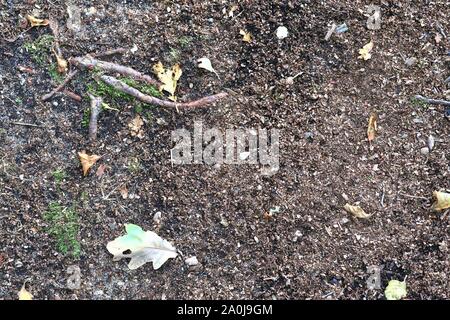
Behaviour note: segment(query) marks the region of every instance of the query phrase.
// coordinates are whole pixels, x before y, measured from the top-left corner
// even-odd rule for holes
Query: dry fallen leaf
[[[182,71],[179,64],[175,64],[171,69],[166,70],[161,62],[159,62],[153,66],[153,70],[162,84],[159,89],[161,91],[165,91],[172,95],[168,98],[173,101],[176,101],[175,93],[176,89],[177,83],[182,74]]]
[[[22,287],[20,291],[18,292],[18,296],[19,300],[32,300],[33,298],[32,294],[25,289],[25,286],[26,282],[25,282]]]
[[[361,49],[359,51],[360,56],[359,57],[360,59],[367,60],[371,59],[371,55],[370,53],[372,50],[374,45],[373,41],[371,41],[367,44]]]
[[[26,17],[32,27],[39,26],[47,26],[49,24],[49,20],[47,19],[40,19],[33,17],[35,16],[27,15]]]
[[[375,139],[375,135],[378,129],[377,124],[377,117],[376,113],[371,113],[369,120],[367,132],[368,140],[370,142],[374,140]]]
[[[212,66],[211,62],[208,58],[204,57],[197,60],[198,66],[200,68],[202,68],[213,73],[215,73],[218,78],[220,78],[216,71],[215,70]]]
[[[128,124],[128,128],[129,126],[131,136],[140,138],[141,140],[144,136],[144,132],[142,128],[142,127],[144,123],[142,119],[139,115],[135,115],[137,116]]]
[[[366,219],[372,216],[370,215],[365,213],[365,212],[361,207],[357,206],[353,206],[347,203],[344,207],[345,210],[350,213],[354,215],[355,217],[365,219]]]
[[[237,5],[233,5],[228,13],[228,15],[231,19],[234,15],[234,13],[238,8],[238,6]]]
[[[406,281],[392,280],[390,280],[385,290],[385,296],[387,300],[399,300],[407,296],[407,292]]]
[[[127,199],[128,197],[128,190],[126,186],[127,185],[123,185],[119,190],[120,193],[123,199]]]
[[[243,37],[242,41],[250,43],[252,39],[252,37],[251,33],[247,32],[243,30],[240,30],[240,35],[244,36]]]
[[[58,73],[63,74],[64,74],[67,72],[68,68],[68,64],[67,60],[66,60],[61,56],[60,56],[55,53],[55,54],[57,61],[57,69]]]
[[[450,193],[435,191],[433,193],[433,197],[435,200],[435,201],[432,206],[433,210],[438,211],[438,212],[450,208]]]
[[[144,232],[142,228],[136,225],[130,224],[126,224],[125,227],[127,234],[119,237],[107,244],[107,250],[114,255],[113,260],[117,261],[123,258],[131,258],[128,267],[132,270],[136,269],[148,262],[152,262],[154,270],[159,269],[168,259],[177,257],[178,254],[176,248],[166,240],[160,237],[155,233],[151,231]]]
[[[98,168],[96,172],[96,176],[100,178],[104,175],[106,169],[106,165],[104,164],[100,164],[100,166]]]
[[[97,155],[89,155],[84,151],[80,151],[82,152],[78,152],[78,154],[82,167],[83,171],[83,175],[86,176],[89,170],[101,157]]]

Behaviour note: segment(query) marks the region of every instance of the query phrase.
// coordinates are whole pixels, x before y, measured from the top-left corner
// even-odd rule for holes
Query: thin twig
[[[176,108],[191,108],[202,107],[206,105],[214,102],[218,100],[227,96],[228,94],[224,92],[202,98],[194,101],[183,103],[162,100],[145,94],[136,89],[113,77],[104,75],[100,77],[102,81],[115,88],[115,89],[131,95],[141,101],[145,103],[151,104],[163,107]]]
[[[73,70],[68,74],[63,82],[49,93],[41,97],[42,101],[46,101],[52,98],[53,96],[64,88],[78,73],[78,70]]]
[[[90,120],[89,125],[89,139],[92,143],[96,140],[97,134],[98,124],[97,126],[98,121],[98,117],[102,109],[101,107],[103,100],[101,97],[97,97],[90,94],[89,93],[89,97],[91,100]]]
[[[22,126],[33,127],[44,128],[44,126],[35,124],[28,123],[18,122],[9,122],[10,124]]]
[[[96,58],[109,56],[111,55],[118,54],[122,54],[128,51],[128,49],[122,48],[116,48],[118,49],[114,49],[103,52],[90,54],[91,56]]]
[[[140,72],[132,68],[110,62],[99,60],[91,56],[87,55],[83,57],[70,58],[70,63],[78,67],[85,68],[91,70],[98,68],[105,71],[118,73],[125,76],[128,76],[136,80],[143,81],[158,87],[162,84],[160,82],[147,75]]]
[[[64,94],[73,99],[79,102],[81,102],[82,98],[82,97],[71,91],[67,89],[64,89],[63,92]]]
[[[402,193],[399,193],[399,195],[403,195],[401,196],[417,199],[426,200],[430,200],[430,199],[426,197],[418,196],[410,195]]]
[[[427,98],[420,95],[416,95],[415,97],[416,99],[424,102],[430,104],[439,105],[450,106],[450,101],[434,99]]]

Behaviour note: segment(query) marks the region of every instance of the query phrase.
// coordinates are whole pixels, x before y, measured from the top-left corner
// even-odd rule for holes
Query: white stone
[[[194,266],[199,264],[197,263],[199,263],[197,258],[195,257],[197,256],[193,256],[191,257],[186,259],[185,262],[188,266]]]
[[[288,35],[288,31],[286,27],[282,26],[281,26],[277,28],[276,33],[277,38],[281,40],[287,37]]]

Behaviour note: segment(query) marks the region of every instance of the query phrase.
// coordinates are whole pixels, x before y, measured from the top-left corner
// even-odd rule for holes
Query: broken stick
[[[416,95],[415,98],[416,99],[424,102],[428,104],[440,105],[449,106],[450,106],[450,101],[434,99],[427,98],[420,95]]]
[[[91,54],[91,56],[96,58],[109,56],[112,55],[118,54],[122,54],[128,51],[127,49],[123,48],[116,48],[118,49],[114,49],[103,52],[98,53],[94,54],[96,53]]]
[[[103,100],[101,97],[97,97],[90,94],[89,95],[90,100],[91,98],[91,102],[89,129],[89,139],[92,143],[96,140],[98,127],[97,122],[98,124],[98,117],[102,109],[102,104]]]
[[[91,70],[95,68],[98,68],[105,71],[118,73],[122,75],[131,77],[135,80],[143,81],[158,87],[162,84],[160,82],[147,75],[140,72],[132,68],[110,62],[99,60],[89,55],[87,55],[83,57],[70,58],[70,63],[78,67],[85,68]]]
[[[100,79],[117,90],[118,90],[133,96],[144,103],[151,104],[163,107],[176,108],[192,108],[201,107],[214,102],[229,95],[225,91],[214,95],[204,97],[200,99],[194,101],[182,103],[162,100],[155,97],[144,94],[138,90],[113,77],[104,75],[99,78]]]

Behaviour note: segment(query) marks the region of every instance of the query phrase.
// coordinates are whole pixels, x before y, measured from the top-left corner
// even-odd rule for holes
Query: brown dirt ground
[[[82,13],[83,31],[75,33],[66,28],[67,14],[64,1],[24,1],[2,0],[0,10],[0,160],[0,299],[14,299],[25,278],[34,296],[41,299],[174,299],[178,298],[309,299],[383,299],[383,290],[369,290],[366,286],[369,265],[382,265],[382,289],[390,279],[407,279],[409,299],[449,299],[449,217],[429,210],[433,190],[450,189],[450,124],[443,116],[443,106],[422,106],[410,101],[417,94],[443,99],[449,94],[443,80],[449,76],[449,6],[447,1],[374,1],[382,7],[382,30],[367,30],[365,8],[371,1],[241,1],[233,19],[223,14],[233,3],[202,1],[95,1],[95,14]],[[97,146],[89,146],[86,128],[81,125],[84,110],[89,107],[86,91],[87,75],[80,76],[67,87],[84,97],[81,104],[61,94],[45,104],[38,99],[55,86],[45,69],[35,64],[23,45],[51,31],[47,28],[22,29],[21,22],[27,13],[56,17],[61,27],[59,40],[65,57],[137,45],[137,53],[109,58],[148,73],[156,61],[181,63],[183,71],[177,95],[184,101],[230,88],[235,94],[208,108],[179,112],[147,107],[144,139],[131,137],[127,125],[136,114],[134,103],[119,102],[120,112],[110,111],[102,113]],[[277,128],[282,130],[279,173],[269,177],[261,175],[258,166],[174,166],[170,165],[171,129],[193,127],[194,120],[202,120],[206,127],[231,128]],[[113,262],[104,245],[122,233],[124,223],[133,222],[170,240],[183,254],[154,272],[150,264],[133,271],[128,270],[125,261]],[[80,259],[57,253],[54,237],[48,236],[42,215],[52,200],[68,206],[76,202],[81,221],[79,237],[82,249]],[[85,149],[103,156],[88,176],[83,179],[76,152]],[[342,209],[346,202],[344,194],[374,216],[367,220],[356,220]],[[79,265],[83,277],[80,290],[64,289],[69,265]],[[379,116],[379,131],[371,151],[366,136],[368,116],[375,110]],[[349,31],[323,41],[331,21],[348,23]],[[210,57],[221,78],[195,67],[195,60],[204,56]],[[372,38],[375,44],[372,59],[365,62],[357,58],[359,49]],[[420,151],[431,133],[437,140],[435,150],[424,156]],[[290,37],[278,42],[274,30],[282,24],[288,28]],[[58,189],[51,172],[62,169],[68,174]],[[239,29],[248,29],[255,37],[250,45],[241,41]],[[116,188],[124,183],[136,198],[123,199]],[[263,219],[264,212],[278,205],[282,211],[269,221]],[[190,269],[183,259],[194,254],[201,264]],[[279,80],[303,71],[291,87]],[[92,6],[91,1],[72,0],[73,4],[85,10]],[[94,172],[102,162],[108,168],[100,180]],[[42,124],[43,128],[12,125],[11,121]],[[163,213],[161,225],[155,225],[152,218],[156,211]],[[410,67],[403,62],[408,57],[417,57],[417,63]],[[140,170],[130,170],[129,162],[139,161]],[[18,66],[31,67],[36,73],[20,72]],[[442,32],[446,35],[438,44],[435,37]],[[305,139],[306,132],[313,132],[313,139]],[[224,216],[229,223],[227,228],[220,222]]]

